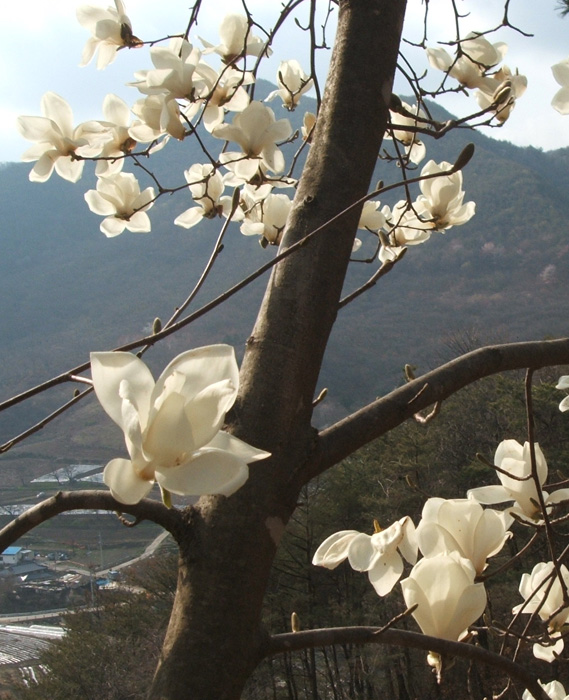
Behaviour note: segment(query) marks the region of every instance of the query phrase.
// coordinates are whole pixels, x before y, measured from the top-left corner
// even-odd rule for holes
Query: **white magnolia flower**
[[[161,94],[166,96],[167,100],[182,99],[192,102],[203,88],[203,82],[199,76],[197,82],[194,81],[194,74],[200,61],[201,52],[185,39],[175,38],[170,41],[168,47],[155,47],[150,50],[150,55],[155,69],[139,71],[135,73],[136,82],[128,83],[144,94],[151,95]]]
[[[371,200],[364,202],[358,225],[358,228],[377,232],[386,225],[387,219],[385,215],[389,213],[389,207],[384,207],[379,211],[380,202]]]
[[[212,134],[217,138],[238,143],[242,151],[221,153],[220,160],[225,164],[246,159],[250,159],[248,164],[241,162],[241,166],[245,167],[252,177],[256,172],[258,167],[258,158],[270,170],[275,173],[283,172],[285,165],[284,156],[277,146],[277,142],[287,139],[292,134],[292,128],[288,119],[275,120],[274,112],[259,101],[253,101],[240,113],[235,116],[232,124],[221,124],[213,129]]]
[[[552,700],[569,700],[569,695],[567,695],[563,686],[559,681],[555,680],[545,684],[538,680],[540,686],[544,689],[548,696]],[[522,700],[535,700],[534,696],[530,692],[528,689],[523,693]]]
[[[303,140],[306,141],[311,142],[313,133],[317,118],[316,115],[310,112],[305,112],[303,119],[303,123],[301,128],[301,132]]]
[[[412,614],[424,634],[443,639],[455,641],[459,640],[467,634],[468,627],[482,615],[486,605],[486,592],[482,583],[474,583],[476,572],[471,562],[460,556],[458,552],[438,554],[434,556],[421,559],[413,568],[408,578],[400,582],[407,607],[418,606]]]
[[[269,453],[257,449],[221,430],[226,413],[233,404],[238,390],[238,370],[233,349],[226,345],[212,345],[184,352],[173,360],[155,382],[148,368],[140,359],[129,353],[121,352],[91,353],[91,366],[95,392],[105,411],[124,430],[126,445],[131,459],[112,459],[104,469],[104,480],[116,500],[128,504],[136,503],[150,492],[155,481],[166,491],[183,495],[223,494],[230,495],[243,485],[248,477],[248,463],[268,457]]]
[[[526,602],[513,607],[512,613],[537,613],[541,619],[548,623],[548,631],[552,643],[547,645],[535,644],[533,648],[534,656],[544,661],[551,662],[561,653],[564,647],[564,640],[560,637],[562,628],[569,620],[569,607],[563,607],[563,591],[554,566],[552,562],[541,562],[535,565],[531,574],[523,574],[520,582],[519,591]],[[560,565],[560,571],[566,587],[569,586],[569,571],[564,565]]]
[[[138,181],[133,174],[120,172],[112,175],[99,177],[96,190],[89,190],[84,196],[90,210],[96,214],[106,217],[100,225],[100,230],[108,237],[113,237],[123,232],[125,228],[133,232],[148,232],[151,228],[150,220],[146,212],[152,205],[155,195],[153,187],[149,187],[141,192]]]
[[[430,65],[435,68],[446,72],[467,88],[478,88],[482,79],[488,69],[498,64],[504,57],[508,47],[503,41],[492,44],[483,36],[471,32],[464,41],[460,42],[460,50],[455,58],[451,57],[445,49],[441,48],[427,49],[427,54]]]
[[[205,64],[199,63],[197,70],[205,86],[201,89],[202,99],[193,103],[184,112],[187,117],[191,119],[199,110],[202,103],[204,107],[202,118],[205,128],[210,132],[217,126],[223,123],[226,110],[237,112],[242,112],[250,104],[250,98],[243,86],[251,84],[255,82],[253,74],[249,72],[237,70],[232,67],[225,67],[221,74]]]
[[[333,534],[324,541],[315,552],[312,563],[332,570],[347,558],[354,570],[368,572],[368,577],[378,595],[385,596],[390,592],[403,573],[403,558],[413,565],[418,555],[414,524],[410,518],[407,516],[371,536],[354,530],[341,531]]]
[[[116,160],[98,160],[95,171],[96,175],[109,175],[121,171],[124,164],[124,155],[130,153],[136,146],[136,142],[129,133],[131,122],[131,112],[126,102],[117,96],[109,93],[105,98],[103,104],[103,114],[106,122],[101,122],[102,126],[107,130],[108,138],[98,156],[108,158],[116,158]]]
[[[225,16],[219,28],[219,34],[221,41],[220,45],[215,46],[199,37],[206,49],[203,53],[209,53],[214,52],[221,56],[224,63],[229,64],[247,55],[260,56],[264,51],[268,57],[272,52],[260,38],[253,35],[246,16],[238,14],[230,14]]]
[[[251,188],[242,191],[242,206],[244,206],[244,219],[239,230],[245,235],[261,235],[266,242],[275,245],[279,245],[288,217],[292,203],[291,199],[285,194],[268,194],[261,199],[259,198],[266,188],[258,188],[259,194],[251,198]]]
[[[99,7],[84,5],[77,8],[76,16],[80,24],[94,35],[87,42],[84,48],[80,65],[84,66],[88,64],[98,49],[97,68],[102,69],[114,61],[119,48],[124,47],[134,48],[142,45],[142,41],[133,35],[130,21],[126,14],[122,0],[114,0],[115,8],[111,7],[104,9]]]
[[[415,211],[422,220],[429,223],[433,230],[442,231],[450,228],[455,225],[461,225],[470,220],[475,215],[475,202],[462,203],[465,193],[462,189],[463,178],[461,170],[451,174],[420,181],[420,187],[422,195],[418,197],[414,206]],[[450,170],[452,165],[444,161],[438,164],[431,160],[422,169],[421,176],[426,176]]]
[[[313,79],[304,72],[297,60],[293,60],[284,61],[280,64],[277,76],[277,82],[279,89],[271,92],[267,97],[265,101],[272,101],[277,95],[281,98],[284,106],[288,111],[293,111],[298,104],[301,97],[313,87]]]
[[[434,229],[432,222],[422,220],[417,215],[409,206],[407,200],[401,200],[395,204],[390,213],[386,211],[387,226],[389,234],[389,241],[393,247],[399,247],[417,245],[423,243],[429,239]]]
[[[390,132],[386,134],[386,138],[393,138],[402,143],[411,162],[417,164],[423,160],[426,154],[426,148],[418,136],[413,130],[419,125],[419,121],[415,118],[398,112],[390,111],[390,120],[393,127],[393,137]],[[418,104],[412,107],[403,101],[401,104],[405,111],[412,115],[423,118],[426,116],[423,110],[419,109]]]
[[[225,186],[221,174],[210,164],[194,164],[190,169],[184,172],[185,177],[189,185],[189,189],[198,206],[188,209],[176,218],[174,223],[185,228],[191,228],[204,218],[210,219],[223,215],[228,216],[231,210],[232,198],[228,196],[222,196]],[[241,219],[239,208],[234,219]]]
[[[523,446],[515,440],[510,439],[502,442],[497,448],[494,459],[494,464],[502,470],[497,475],[502,485],[495,485],[476,488],[468,491],[467,496],[483,504],[495,504],[514,500],[516,504],[510,511],[520,516],[534,519],[540,517],[537,487],[531,476],[531,468],[530,445],[526,441]],[[548,469],[545,458],[538,443],[535,443],[535,449],[537,473],[540,489],[547,479]],[[542,490],[545,505],[551,505],[569,498],[569,489],[560,489],[551,494]]]
[[[171,136],[179,140],[183,140],[185,136],[185,127],[181,119],[180,110],[176,100],[169,99],[164,95],[159,94],[148,96],[135,102],[132,111],[138,118],[129,129],[129,135],[138,142],[148,143],[158,139],[163,136],[161,143],[163,147]]]
[[[561,89],[554,96],[551,104],[558,112],[564,115],[569,114],[569,57],[563,61],[552,66],[551,70],[556,81],[561,87]]]
[[[523,95],[527,87],[527,76],[519,75],[517,71],[513,75],[507,66],[503,66],[500,70],[490,77],[484,78],[479,85],[479,89],[476,94],[476,98],[480,107],[483,109],[492,108],[496,118],[500,123],[504,123],[509,117],[517,99]]]
[[[509,514],[489,509],[484,510],[480,504],[475,501],[467,499],[455,499],[429,498],[423,507],[422,518],[417,528],[418,545],[424,557],[429,557],[442,553],[455,551],[472,562],[477,574],[481,574],[486,567],[486,560],[500,551],[511,533],[507,531],[513,520]]]
[[[562,390],[569,391],[569,375],[565,375],[560,378],[558,383],[556,386],[557,389]],[[569,410],[569,394],[560,402],[559,409],[563,412]]]
[[[36,143],[22,155],[22,161],[37,161],[28,178],[34,182],[46,182],[55,168],[58,175],[71,182],[77,182],[82,174],[84,161],[75,159],[74,155],[87,156],[98,155],[107,137],[106,130],[99,122],[94,121],[84,122],[74,129],[72,111],[65,99],[52,92],[46,92],[41,99],[41,106],[43,117],[31,116],[20,116],[17,121],[19,130],[23,137]]]

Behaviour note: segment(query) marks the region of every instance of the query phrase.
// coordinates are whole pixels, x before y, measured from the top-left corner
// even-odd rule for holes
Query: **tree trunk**
[[[262,603],[274,555],[285,526],[294,509],[314,449],[314,432],[311,426],[312,403],[322,359],[335,318],[361,208],[357,206],[332,224],[275,267],[242,364],[240,394],[232,415],[231,431],[254,445],[270,451],[273,457],[252,466],[248,483],[230,498],[208,496],[187,510],[185,524],[177,534],[180,551],[179,576],[175,602],[158,669],[149,696],[150,700],[237,700],[266,647],[266,635],[261,626]],[[283,247],[291,246],[367,193],[388,118],[388,108],[405,10],[406,0],[344,0],[340,2],[339,22],[329,75],[313,141],[284,236]]]

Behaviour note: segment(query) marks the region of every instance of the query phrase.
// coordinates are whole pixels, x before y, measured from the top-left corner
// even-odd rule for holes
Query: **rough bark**
[[[237,700],[247,678],[263,656],[268,642],[261,628],[261,608],[271,564],[283,530],[294,508],[301,483],[300,469],[313,451],[315,434],[311,426],[312,402],[322,358],[335,317],[360,212],[359,208],[351,210],[275,267],[243,361],[240,394],[233,413],[231,429],[249,442],[272,452],[272,458],[252,467],[249,482],[230,498],[206,497],[186,513],[186,527],[179,533],[180,563],[177,593],[161,658],[149,696],[153,700]],[[387,120],[389,103],[405,9],[405,0],[346,0],[340,2],[339,27],[317,127],[282,245],[291,246],[367,193]]]

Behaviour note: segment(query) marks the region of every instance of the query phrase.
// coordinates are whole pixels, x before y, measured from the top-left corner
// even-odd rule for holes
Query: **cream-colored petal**
[[[229,453],[216,450],[204,450],[188,462],[177,467],[156,470],[156,479],[161,486],[169,491],[182,495],[213,495],[218,494],[229,496],[239,489],[246,481],[248,477],[248,466],[239,458]]]
[[[137,503],[149,493],[153,486],[154,482],[140,478],[134,469],[131,461],[123,459],[113,459],[106,466],[103,475],[104,482],[109,488],[114,498],[118,501],[124,504],[133,504]]]
[[[131,353],[123,352],[96,352],[91,354],[91,371],[96,395],[104,409],[114,422],[123,428],[122,401],[120,394],[121,382],[127,381],[130,389],[131,401],[136,407],[140,417],[140,423],[143,430],[145,429],[150,407],[150,398],[154,385],[154,380],[150,371],[144,362]]]
[[[334,569],[348,557],[348,550],[354,538],[361,534],[357,531],[353,530],[344,530],[335,533],[326,538],[318,548],[315,553],[312,560],[313,565],[322,566],[329,569]]]

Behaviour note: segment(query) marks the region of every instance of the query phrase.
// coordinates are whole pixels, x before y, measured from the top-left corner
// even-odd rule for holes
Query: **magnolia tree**
[[[418,42],[422,64],[414,66],[400,55],[406,0],[339,0],[283,3],[273,27],[260,26],[244,0],[237,13],[222,18],[217,38],[196,35],[202,2],[192,5],[184,31],[167,38],[138,37],[121,0],[111,7],[81,6],[76,15],[89,34],[81,62],[103,69],[130,49],[148,48],[152,67],[137,72],[131,84],[138,97],[130,106],[112,93],[103,100],[104,119],[75,124],[66,99],[49,91],[42,99],[42,116],[21,116],[20,132],[34,143],[22,158],[33,163],[29,179],[40,184],[55,174],[76,183],[86,160],[95,160],[96,186],[84,192],[88,209],[102,218],[100,228],[105,236],[151,231],[152,205],[165,194],[189,189],[193,204],[181,204],[174,224],[191,229],[204,219],[219,219],[220,233],[201,281],[164,325],[157,318],[151,335],[114,351],[93,353],[90,360],[2,404],[3,410],[66,381],[84,386],[56,415],[94,391],[105,412],[123,430],[128,456],[110,460],[103,473],[108,490],[61,492],[19,517],[0,532],[2,549],[43,521],[73,509],[105,509],[157,523],[171,533],[180,548],[177,594],[149,697],[153,700],[235,700],[261,659],[295,649],[348,642],[399,645],[425,649],[425,660],[443,683],[445,665],[455,656],[500,669],[505,684],[530,698],[566,698],[566,691],[552,675],[550,662],[562,655],[569,608],[567,549],[556,535],[569,495],[563,484],[547,487],[547,465],[531,421],[531,378],[535,369],[569,363],[569,339],[483,347],[417,378],[408,370],[407,383],[322,431],[312,427],[317,381],[325,348],[339,310],[403,261],[406,250],[473,218],[476,204],[465,199],[462,171],[474,153],[470,146],[448,163],[428,159],[428,142],[459,126],[504,124],[525,92],[526,78],[503,63],[508,47],[501,39],[512,27],[506,1],[498,28],[468,27],[456,10],[456,34],[443,46],[429,42],[429,5],[425,2],[424,37]],[[427,498],[418,524],[406,514],[383,530],[376,522],[371,535],[348,529],[331,534],[315,551],[313,564],[333,569],[346,559],[356,571],[366,572],[377,595],[397,597],[401,612],[386,627],[300,630],[294,614],[291,633],[273,634],[261,623],[261,608],[273,559],[302,487],[360,447],[409,419],[433,420],[443,399],[482,377],[512,369],[527,369],[528,438],[523,446],[505,434],[492,465],[499,485],[474,488],[458,499]],[[140,357],[151,347],[222,302],[269,268],[273,270],[239,370],[232,347],[221,344],[188,350],[172,360],[156,381]],[[497,628],[484,613],[488,605],[487,579],[494,573],[488,562],[519,529],[546,543],[548,558],[522,574],[510,621]],[[225,234],[230,225],[267,247],[267,264],[205,307],[188,311],[196,292],[216,261]],[[178,187],[165,188],[151,170],[153,152],[187,139],[197,139],[204,157],[181,174]],[[368,283],[342,300],[344,278],[365,237],[376,244]],[[443,123],[433,120],[426,100],[448,92],[462,93],[472,104],[472,115]],[[278,32],[290,25],[308,42],[307,66],[290,56],[273,56],[271,46]],[[316,95],[316,113],[305,113],[301,133],[294,133],[288,118],[277,119],[269,104],[278,102],[293,111],[307,92]],[[552,67],[561,88],[553,98],[553,108],[569,114],[569,58]],[[256,99],[255,88],[260,65],[273,64],[277,87],[263,102]],[[378,156],[395,164],[392,182],[370,186]],[[396,70],[402,71],[415,102],[405,102],[391,92]],[[337,25],[327,77],[317,70],[336,15]],[[521,650],[529,645],[541,665],[535,674],[517,661]],[[136,163],[154,183],[143,189],[129,167]],[[5,451],[53,418],[54,414],[0,448]],[[405,615],[416,619],[417,633],[397,628]],[[293,143],[294,156],[287,164],[282,144]],[[162,499],[147,498],[157,483]],[[200,496],[195,505],[182,505],[188,496]],[[569,390],[569,379],[563,376],[557,388]]]

